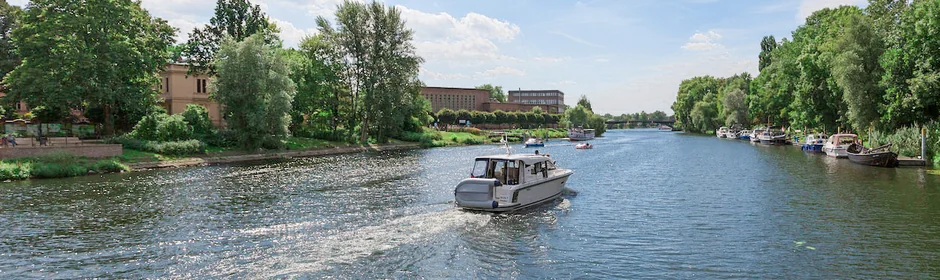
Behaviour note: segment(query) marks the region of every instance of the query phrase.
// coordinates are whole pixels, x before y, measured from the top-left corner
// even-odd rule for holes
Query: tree
[[[759,55],[759,71],[763,70],[765,67],[770,65],[772,61],[771,53],[778,45],[776,40],[773,35],[769,35],[771,36],[766,36],[762,38],[761,45],[761,51]]]
[[[572,108],[570,108],[565,111],[564,118],[564,122],[568,124],[571,127],[584,127],[589,126],[588,122],[589,118],[593,113],[589,110],[580,104]]]
[[[746,95],[744,91],[740,89],[735,89],[723,97],[723,106],[726,114],[725,125],[728,126],[741,125],[746,126],[749,124],[748,119],[746,99]]]
[[[22,11],[19,7],[9,5],[6,0],[0,0],[0,78],[4,77],[19,65],[20,61],[19,57],[16,53],[14,44],[10,36],[17,23],[19,15]]]
[[[506,102],[506,96],[501,86],[494,86],[490,84],[486,84],[475,87],[478,89],[481,89],[489,91],[489,97],[495,99],[500,102]]]
[[[582,95],[579,100],[577,104],[579,106],[581,106],[590,111],[593,112],[593,110],[590,102],[585,95]]]
[[[855,14],[850,20],[843,33],[836,42],[836,53],[839,53],[833,64],[833,75],[839,87],[843,89],[843,99],[847,106],[846,115],[850,124],[858,131],[863,131],[871,125],[880,119],[878,104],[883,104],[884,92],[877,83],[884,71],[879,63],[879,58],[884,52],[883,43],[873,27],[869,17]]]
[[[509,118],[507,113],[501,110],[497,110],[493,112],[495,119],[495,124],[505,124],[510,123]]]
[[[231,38],[224,40],[218,52],[219,58],[213,63],[217,73],[210,84],[211,97],[218,101],[224,108],[223,112],[230,129],[234,131],[240,146],[247,149],[256,149],[261,147],[280,148],[289,133],[290,118],[289,113],[296,88],[290,77],[288,62],[277,49],[266,44],[261,34],[251,35],[240,43]]]
[[[447,108],[443,108],[436,114],[441,124],[454,124],[457,119],[457,113]]]
[[[381,142],[401,132],[405,124],[414,116],[426,114],[419,88],[424,85],[418,80],[419,65],[424,61],[417,55],[412,41],[413,31],[406,28],[399,9],[392,7],[387,8],[380,2],[364,3],[346,1],[337,8],[335,29],[324,17],[317,17],[318,28],[323,37],[333,45],[339,57],[343,58],[345,87],[350,89],[353,116],[348,120],[352,128],[354,123],[359,125],[359,142],[366,142],[372,133]]]
[[[695,104],[691,112],[692,125],[696,131],[705,132],[714,130],[718,128],[718,116],[717,108],[713,102],[707,101],[700,101]]]
[[[295,125],[296,129],[310,127],[318,131],[328,131],[333,139],[345,138],[346,135],[338,135],[338,129],[344,116],[354,115],[347,101],[350,97],[349,91],[342,78],[344,66],[333,45],[319,35],[306,37],[301,41],[295,57],[291,73],[292,79],[297,86],[297,93],[292,104],[292,120],[305,123]]]
[[[226,37],[230,37],[234,41],[239,42],[255,34],[260,33],[264,34],[264,39],[267,44],[274,44],[278,42],[277,34],[278,30],[274,24],[269,23],[267,16],[258,5],[253,5],[247,0],[217,0],[214,16],[210,19],[210,23],[200,28],[195,28],[189,35],[189,39],[186,45],[189,49],[185,52],[189,57],[190,73],[207,73],[214,76],[215,72],[213,61],[221,44]]]
[[[536,114],[542,114],[543,112],[542,108],[538,106],[535,106],[529,111]]]
[[[10,36],[23,62],[5,77],[11,100],[22,100],[33,106],[42,106],[62,112],[84,108],[90,104],[101,108],[105,135],[113,135],[115,126],[115,119],[121,112],[148,111],[157,103],[158,93],[155,88],[159,81],[157,74],[166,61],[166,50],[175,32],[164,20],[152,17],[140,5],[139,1],[125,0],[101,1],[69,0],[34,0],[27,8]]]
[[[181,115],[184,120],[192,127],[192,130],[195,135],[204,136],[210,135],[214,129],[213,125],[207,110],[204,106],[195,104],[187,104],[185,111]]]

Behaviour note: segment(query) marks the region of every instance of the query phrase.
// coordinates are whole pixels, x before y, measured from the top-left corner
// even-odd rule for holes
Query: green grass
[[[129,171],[129,167],[122,163],[120,158],[103,159],[99,160],[92,159],[65,154],[58,153],[36,158],[15,159],[0,161],[0,180],[21,180],[31,178],[54,178],[71,177],[85,175],[91,172],[100,173],[105,173]]]

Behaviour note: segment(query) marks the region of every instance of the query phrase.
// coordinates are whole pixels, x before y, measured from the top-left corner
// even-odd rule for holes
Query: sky
[[[426,60],[421,69],[421,79],[428,86],[455,87],[472,87],[489,83],[508,89],[557,89],[565,92],[567,105],[575,104],[582,94],[590,99],[595,112],[615,114],[660,110],[670,113],[681,80],[701,75],[728,76],[745,71],[757,76],[759,44],[763,36],[774,35],[778,40],[789,36],[815,10],[842,5],[865,5],[865,0],[600,0],[593,1],[477,0],[382,0],[386,5],[397,7],[414,33],[417,52]],[[318,15],[332,20],[336,7],[344,0],[250,0],[260,6],[279,27],[286,47],[294,47],[306,36],[316,34],[315,19]],[[184,43],[194,27],[206,25],[213,14],[216,0],[141,0],[144,8],[179,29],[177,40]],[[10,4],[23,6],[29,0],[7,0]]]

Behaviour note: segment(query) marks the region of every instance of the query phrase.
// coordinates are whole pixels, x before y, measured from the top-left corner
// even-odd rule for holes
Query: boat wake
[[[451,208],[440,212],[430,212],[404,216],[388,220],[378,225],[366,226],[350,230],[332,230],[316,233],[316,228],[323,224],[316,222],[293,223],[245,230],[239,232],[245,235],[259,236],[284,235],[274,238],[276,246],[264,253],[265,257],[251,262],[262,262],[250,267],[264,269],[278,268],[273,271],[269,270],[250,272],[251,278],[277,278],[286,276],[325,270],[337,265],[353,263],[362,258],[392,250],[400,246],[430,241],[440,234],[455,231],[472,231],[483,227],[491,220],[492,216],[470,213]],[[235,267],[246,260],[222,260],[233,263],[218,264],[218,268]]]

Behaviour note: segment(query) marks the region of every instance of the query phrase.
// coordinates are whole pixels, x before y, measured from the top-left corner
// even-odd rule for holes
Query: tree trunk
[[[103,108],[104,120],[104,130],[105,128],[104,134],[108,136],[110,136],[114,135],[114,121],[112,113],[110,104],[104,104]]]

